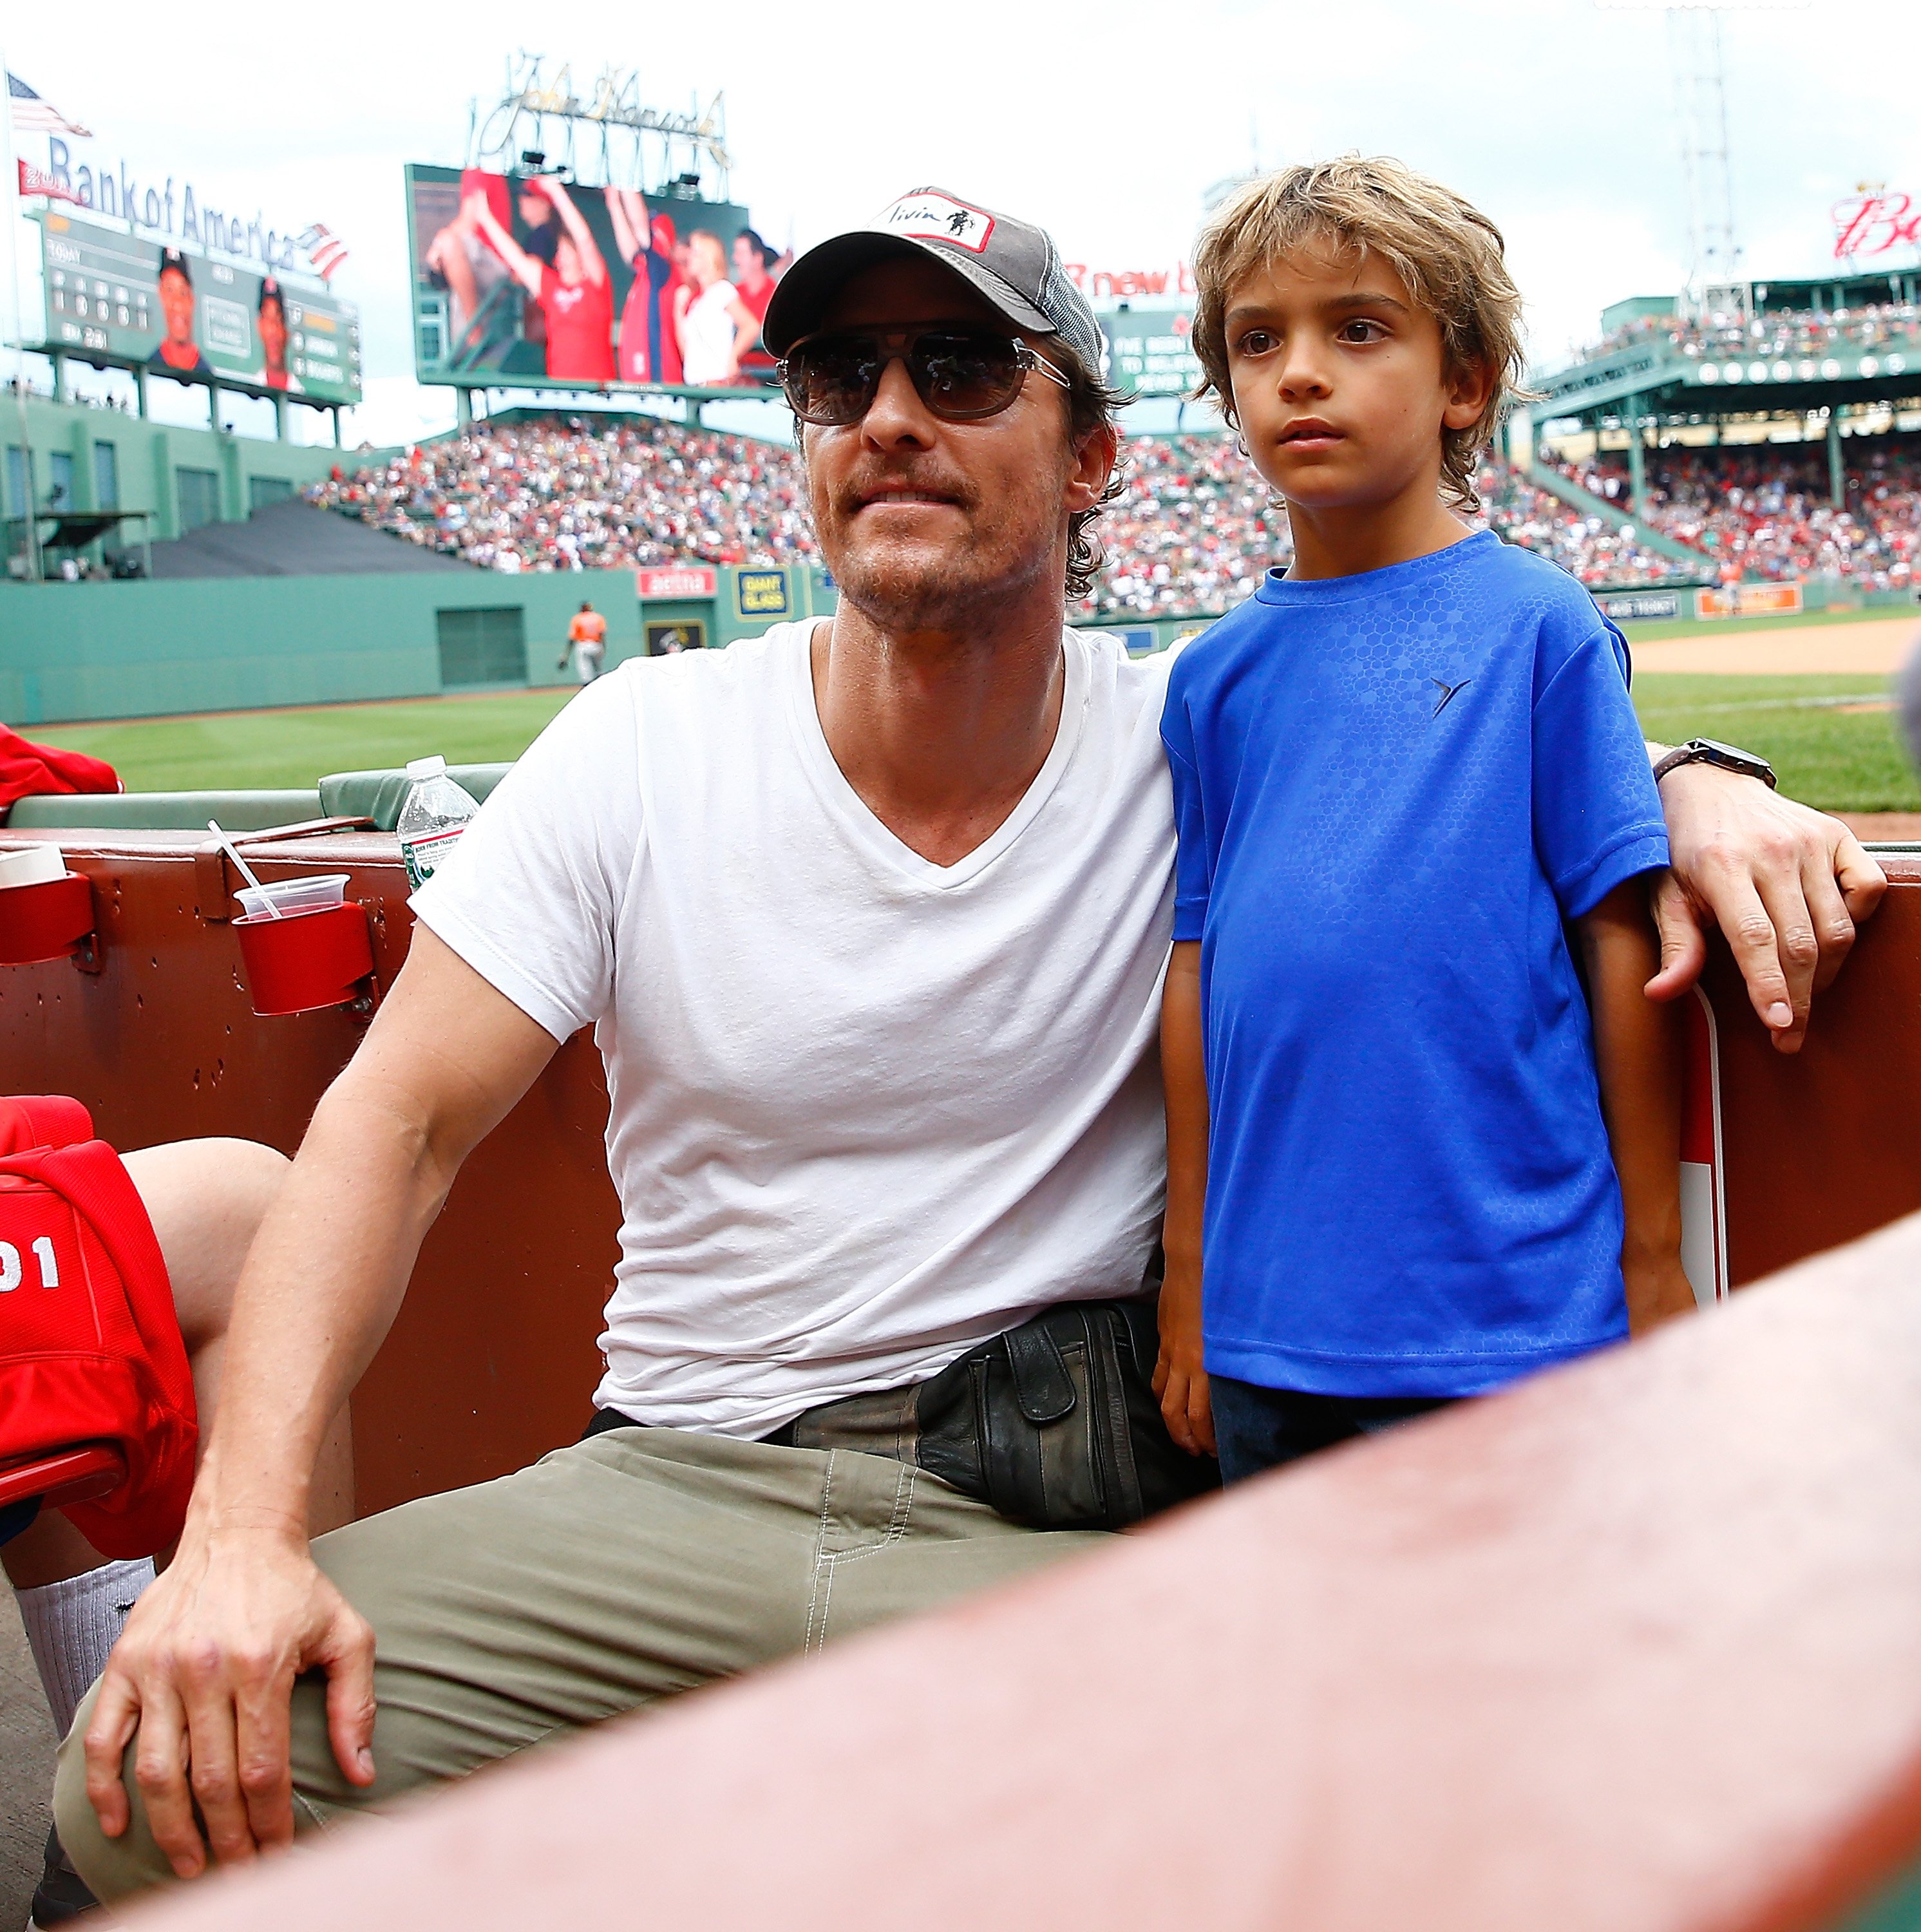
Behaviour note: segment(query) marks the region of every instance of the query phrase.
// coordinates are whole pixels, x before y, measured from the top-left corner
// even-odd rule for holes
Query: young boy
[[[1679,1258],[1678,1063],[1667,1013],[1643,996],[1658,962],[1646,894],[1669,855],[1656,790],[1627,693],[1625,644],[1581,588],[1549,562],[1468,526],[1475,466],[1520,372],[1519,301],[1493,225],[1456,196],[1392,161],[1349,158],[1251,183],[1214,215],[1198,247],[1193,344],[1210,386],[1290,515],[1295,556],[1174,665],[1163,721],[1179,836],[1175,942],[1163,1014],[1169,1156],[1158,1391],[1176,1440],[1218,1452],[1229,1481],[1639,1332],[1694,1305]]]

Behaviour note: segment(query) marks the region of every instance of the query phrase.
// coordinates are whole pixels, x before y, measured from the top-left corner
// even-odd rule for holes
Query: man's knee
[[[123,1763],[123,1781],[131,1808],[129,1826],[119,1838],[109,1838],[102,1830],[86,1791],[86,1764],[83,1741],[97,1693],[97,1687],[84,1698],[59,1755],[53,1805],[55,1827],[62,1845],[83,1880],[98,1898],[108,1904],[170,1878],[172,1868],[151,1836],[132,1772],[131,1746]]]
[[[153,1226],[173,1286],[184,1338],[191,1352],[224,1335],[241,1265],[290,1165],[284,1155],[261,1143],[225,1137],[168,1143],[128,1153],[122,1156]]]
[[[59,1753],[53,1803],[53,1820],[60,1842],[83,1880],[102,1902],[110,1904],[176,1879],[170,1862],[152,1838],[134,1770],[135,1743],[130,1742],[123,1755],[121,1780],[128,1801],[129,1822],[120,1837],[110,1838],[104,1832],[86,1790],[87,1768],[83,1742],[98,1692],[98,1684],[85,1697]],[[293,1810],[296,1836],[328,1826],[340,1816],[365,1809],[365,1795],[347,1785],[333,1763],[326,1732],[324,1681],[311,1674],[294,1686],[291,1719],[294,1780]]]

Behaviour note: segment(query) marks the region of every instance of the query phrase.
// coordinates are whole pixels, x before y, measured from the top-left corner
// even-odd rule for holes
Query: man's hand
[[[122,1768],[127,1744],[137,1736],[134,1771],[155,1840],[181,1878],[195,1876],[206,1863],[208,1846],[221,1864],[242,1863],[293,1839],[290,1706],[295,1676],[316,1667],[326,1672],[329,1731],[335,1755],[348,1781],[363,1787],[374,1782],[374,1632],[314,1563],[303,1528],[188,1532],[175,1562],[141,1597],[106,1668],[84,1741],[89,1796],[107,1837],[121,1836],[130,1821]],[[203,1844],[195,1805],[206,1827]]]
[[[1656,892],[1654,910],[1662,946],[1662,968],[1646,988],[1651,999],[1673,1000],[1694,984],[1706,962],[1703,927],[1716,922],[1727,938],[1755,1010],[1781,1053],[1797,1052],[1805,1034],[1813,993],[1831,982],[1853,945],[1857,924],[1873,914],[1886,888],[1885,876],[1841,822],[1779,796],[1755,778],[1699,762],[1672,770],[1660,784],[1672,850],[1672,872]]]

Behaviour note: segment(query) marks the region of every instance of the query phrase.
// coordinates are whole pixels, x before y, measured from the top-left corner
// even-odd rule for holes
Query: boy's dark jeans
[[[1400,1422],[1448,1406],[1457,1398],[1367,1398],[1322,1395],[1264,1386],[1212,1374],[1208,1378],[1223,1481],[1228,1485],[1357,1437],[1378,1433]]]

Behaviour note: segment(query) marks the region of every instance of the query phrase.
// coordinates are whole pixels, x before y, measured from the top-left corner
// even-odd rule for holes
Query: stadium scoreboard
[[[41,218],[46,344],[52,349],[190,381],[212,381],[324,404],[356,405],[362,398],[361,332],[357,310],[350,304],[201,254],[169,250],[152,240],[50,211]],[[161,282],[170,253],[175,258],[170,290]]]
[[[1191,316],[1185,310],[1143,311],[1127,308],[1102,314],[1098,317],[1106,340],[1109,354],[1108,381],[1126,396],[1181,398],[1190,394],[1202,380],[1202,370],[1190,344]]]

